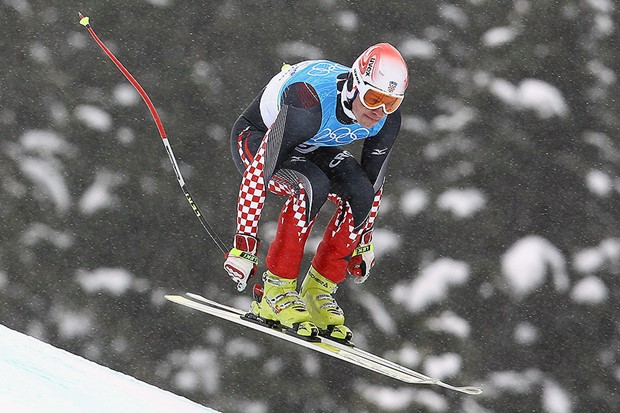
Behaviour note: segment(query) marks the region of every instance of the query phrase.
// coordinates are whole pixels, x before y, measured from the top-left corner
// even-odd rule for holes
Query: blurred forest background
[[[620,11],[613,0],[296,1],[58,0],[1,0],[0,5],[0,162],[2,230],[0,234],[0,323],[224,412],[613,412],[620,406],[620,92]],[[247,307],[251,293],[239,294],[222,270],[223,257],[197,221],[180,190],[154,124],[142,100],[78,22],[78,10],[91,17],[92,27],[148,92],[159,111],[190,190],[212,226],[227,243],[233,238],[239,176],[229,156],[229,128],[243,109],[283,64],[322,57],[348,65],[369,45],[386,40],[400,49],[411,69],[410,87],[403,105],[403,126],[391,161],[375,242],[379,260],[366,284],[344,283],[336,294],[361,347],[459,385],[481,385],[486,392],[480,396],[462,396],[439,388],[408,386],[163,301],[164,293],[193,291],[228,304]],[[264,256],[282,200],[270,196],[261,231]],[[317,223],[310,248],[322,231]]]

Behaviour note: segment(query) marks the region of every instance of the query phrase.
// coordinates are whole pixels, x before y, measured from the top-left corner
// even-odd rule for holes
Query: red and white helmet
[[[387,43],[380,43],[370,47],[356,59],[350,71],[352,79],[351,92],[355,93],[351,100],[358,94],[363,105],[369,109],[376,109],[382,107],[386,114],[390,114],[397,110],[403,100],[405,91],[408,86],[408,72],[406,63],[396,48]]]

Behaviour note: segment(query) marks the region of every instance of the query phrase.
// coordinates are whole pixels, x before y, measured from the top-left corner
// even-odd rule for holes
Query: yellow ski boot
[[[310,320],[310,315],[296,290],[297,280],[279,277],[268,271],[263,274],[264,285],[262,297],[252,302],[251,307],[251,312],[263,319],[274,323],[276,328],[278,323],[285,328],[287,333],[292,333],[303,338],[310,339],[315,338],[318,334],[318,329]]]
[[[345,318],[343,310],[339,307],[332,295],[337,289],[337,284],[329,280],[316,271],[312,266],[310,268],[302,284],[300,296],[311,316],[311,320],[319,329],[321,335],[337,341],[348,342],[352,339],[352,333],[350,329],[344,325]]]

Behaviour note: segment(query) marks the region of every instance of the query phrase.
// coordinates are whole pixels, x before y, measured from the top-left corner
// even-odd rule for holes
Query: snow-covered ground
[[[4,413],[136,413],[140,412],[159,413],[181,412],[188,413],[205,413],[214,411],[181,397],[102,366],[0,325],[0,411]]]

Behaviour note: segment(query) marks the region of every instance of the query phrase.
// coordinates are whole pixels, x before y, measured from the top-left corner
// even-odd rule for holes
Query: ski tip
[[[483,393],[483,391],[481,388],[477,387],[469,386],[465,386],[467,387],[460,387],[459,386],[458,391],[471,395],[479,395]]]
[[[78,12],[80,19],[79,23],[85,27],[88,28],[90,25],[89,21],[89,17],[85,16],[80,12]]]

